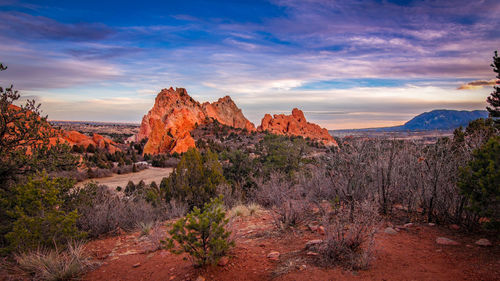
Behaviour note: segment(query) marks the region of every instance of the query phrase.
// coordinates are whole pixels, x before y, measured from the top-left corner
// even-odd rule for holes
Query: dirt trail
[[[164,168],[150,167],[150,168],[134,173],[123,174],[119,175],[115,174],[113,176],[94,179],[89,179],[81,182],[76,185],[82,186],[89,182],[96,182],[100,184],[106,185],[112,189],[114,189],[118,186],[125,187],[130,180],[136,184],[142,180],[147,184],[150,184],[153,180],[159,185],[163,177],[168,177],[173,169],[171,168]]]
[[[381,231],[376,236],[376,258],[369,270],[354,272],[337,268],[327,269],[316,267],[303,250],[305,243],[312,239],[322,239],[321,235],[312,232],[304,228],[291,233],[279,235],[275,234],[268,213],[257,217],[238,218],[233,225],[237,245],[233,252],[228,264],[224,266],[214,266],[204,269],[195,269],[188,260],[183,260],[183,256],[176,256],[164,250],[149,252],[150,247],[145,237],[139,238],[137,233],[90,242],[87,248],[103,263],[100,267],[86,275],[84,280],[195,280],[200,275],[209,280],[427,280],[499,280],[500,272],[500,252],[498,243],[486,248],[477,246],[473,242],[479,237],[468,237],[451,230],[441,227],[422,225],[415,225],[392,236]],[[444,236],[460,242],[460,246],[443,246],[435,244],[435,238]],[[273,261],[267,258],[267,254],[272,251],[281,252],[280,261]]]

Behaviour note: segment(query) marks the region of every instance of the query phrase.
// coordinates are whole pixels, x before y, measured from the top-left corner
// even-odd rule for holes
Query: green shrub
[[[467,197],[469,201],[469,207],[477,216],[486,217],[490,219],[491,224],[498,226],[500,223],[500,137],[491,137],[488,142],[473,152],[473,158],[465,167],[461,169],[460,178],[458,184],[463,195]]]
[[[26,183],[14,187],[13,192],[13,200],[7,212],[12,219],[12,227],[10,232],[5,235],[10,244],[10,249],[25,250],[31,249],[41,246],[51,247],[57,245],[65,245],[68,241],[83,238],[84,234],[77,229],[76,222],[78,215],[77,210],[65,211],[65,199],[68,199],[67,194],[69,190],[73,187],[73,181],[66,178],[55,178],[51,179],[45,173],[34,178],[30,177]]]
[[[234,246],[234,241],[230,241],[229,237],[231,233],[225,229],[229,219],[225,219],[225,213],[222,206],[222,196],[211,200],[210,202],[205,204],[202,210],[196,207],[185,217],[178,220],[169,232],[170,236],[164,242],[169,250],[175,254],[188,253],[197,266],[204,266],[210,264],[216,264],[220,258],[226,255],[231,247]]]
[[[223,173],[221,165],[218,160],[218,154],[208,151],[202,155],[197,149],[192,148],[185,153],[176,167],[167,180],[161,182],[160,187],[167,202],[173,199],[187,203],[191,209],[194,207],[201,207],[212,198],[216,196],[217,186],[226,182]]]

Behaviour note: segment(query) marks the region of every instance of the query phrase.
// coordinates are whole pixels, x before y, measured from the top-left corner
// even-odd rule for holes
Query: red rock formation
[[[214,119],[225,125],[240,128],[245,128],[250,131],[254,131],[256,127],[243,116],[241,111],[228,96],[220,99],[217,102],[201,104],[190,97],[184,88],[168,89],[164,89],[157,95],[153,108],[143,117],[140,129],[136,139],[138,141],[148,137],[144,150],[144,154],[173,153],[182,153],[195,146],[195,142],[190,133],[196,126],[210,122]]]
[[[117,151],[121,151],[117,146],[117,144],[108,138],[106,138],[98,134],[94,134],[92,138],[76,131],[66,131],[53,128],[50,124],[46,123],[44,124],[47,125],[42,127],[49,130],[46,132],[40,132],[40,134],[46,133],[50,136],[49,141],[50,146],[54,145],[58,143],[63,144],[67,144],[71,146],[76,145],[83,145],[85,149],[91,144],[97,148],[106,149],[108,152],[113,153]],[[22,109],[15,105],[9,105],[9,109],[18,111]],[[31,114],[33,112],[28,111],[27,114]]]
[[[247,120],[240,109],[236,105],[232,99],[228,96],[224,96],[226,97],[220,98],[217,102],[211,103],[211,104],[207,102],[202,105],[208,117],[218,120],[222,124],[237,128],[244,128],[251,132],[256,130],[254,124]]]
[[[280,114],[272,116],[268,114],[265,115],[261,122],[261,124],[258,128],[259,131],[267,131],[274,134],[285,135],[292,135],[301,136],[305,138],[309,137],[310,139],[321,141],[323,144],[337,146],[337,144],[333,137],[329,134],[327,129],[321,127],[316,124],[307,122],[305,117],[302,111],[296,108],[292,109],[292,115],[288,115]]]
[[[75,145],[80,146],[82,145],[85,148],[92,144],[94,147],[107,150],[110,153],[114,153],[117,151],[121,151],[117,146],[117,144],[108,138],[104,137],[101,135],[95,133],[92,137],[82,134],[76,131],[67,131],[61,130],[58,134],[59,136],[55,138],[51,138],[51,143],[55,143],[57,139],[61,143],[65,143],[71,146]]]

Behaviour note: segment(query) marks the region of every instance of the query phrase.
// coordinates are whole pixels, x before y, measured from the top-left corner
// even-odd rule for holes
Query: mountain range
[[[485,110],[474,110],[474,111],[458,110],[436,109],[429,112],[425,112],[416,116],[404,124],[404,125],[388,127],[371,128],[347,130],[335,130],[338,131],[362,131],[385,132],[417,131],[446,130],[453,130],[461,126],[466,127],[470,122],[479,118],[487,118],[489,113]]]

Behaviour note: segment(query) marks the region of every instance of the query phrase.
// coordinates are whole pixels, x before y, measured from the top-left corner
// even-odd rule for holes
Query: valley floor
[[[500,247],[497,241],[493,241],[493,246],[483,247],[473,244],[476,240],[483,237],[465,236],[459,231],[442,227],[417,224],[402,229],[396,234],[385,234],[383,226],[376,237],[376,258],[368,270],[360,271],[349,271],[338,268],[326,269],[315,266],[313,256],[308,255],[304,248],[307,241],[314,239],[321,239],[322,235],[311,231],[305,227],[283,234],[275,234],[270,214],[264,212],[257,216],[236,218],[231,226],[236,240],[236,246],[226,264],[202,269],[195,269],[190,261],[164,250],[155,250],[154,239],[136,233],[106,238],[90,242],[86,247],[101,264],[93,271],[88,273],[83,279],[88,280],[259,280],[480,280],[497,280],[500,275]],[[436,237],[446,237],[461,243],[457,246],[436,245]],[[279,260],[272,260],[266,257],[271,251],[278,251],[280,255]]]

